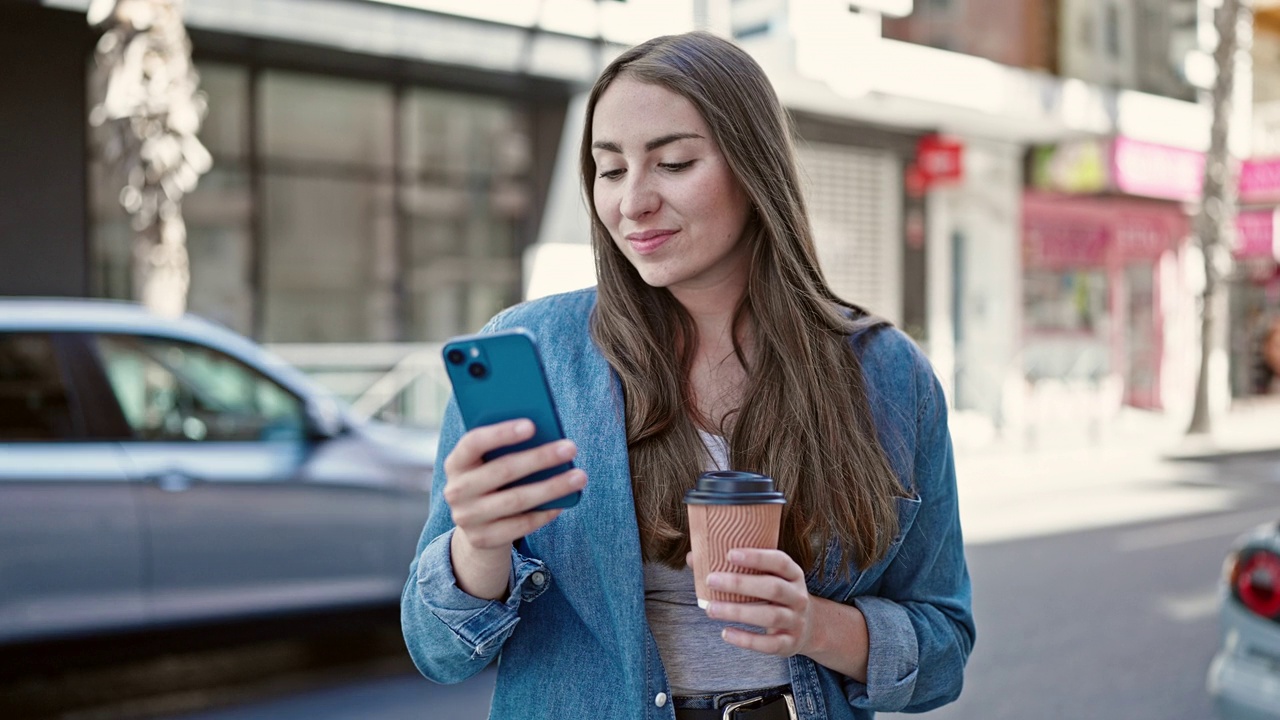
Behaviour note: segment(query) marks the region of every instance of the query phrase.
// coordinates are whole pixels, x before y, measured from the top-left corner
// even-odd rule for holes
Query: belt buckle
[[[744,700],[727,704],[723,709],[722,720],[735,720],[737,711],[747,708],[757,703],[763,704],[764,696],[762,695]]]
[[[728,704],[724,707],[722,715],[722,720],[735,720],[737,711],[748,708],[757,703],[763,704],[764,696],[756,696],[756,697]],[[785,701],[790,720],[798,720],[798,717],[793,696],[790,692],[784,692],[781,696]]]

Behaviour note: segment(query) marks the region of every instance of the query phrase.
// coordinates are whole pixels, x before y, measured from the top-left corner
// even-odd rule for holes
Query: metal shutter
[[[820,264],[831,288],[839,296],[899,324],[902,316],[901,188],[900,166],[895,155],[888,151],[825,143],[800,143],[799,158]]]

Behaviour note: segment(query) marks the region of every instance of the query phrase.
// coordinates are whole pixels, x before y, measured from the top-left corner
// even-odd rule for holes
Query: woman
[[[527,327],[538,337],[568,440],[483,463],[482,454],[529,437],[528,425],[516,421],[463,432],[455,406],[447,410],[429,519],[402,600],[407,646],[423,675],[440,682],[461,682],[501,654],[492,717],[868,718],[876,711],[923,711],[957,698],[974,635],[943,394],[926,360],[906,336],[833,296],[819,271],[785,114],[760,67],[736,46],[703,32],[652,40],[621,55],[604,71],[590,94],[580,164],[592,218],[599,287],[527,303],[499,314],[487,328]],[[787,496],[779,551],[739,550],[729,558],[744,572],[712,574],[709,582],[760,602],[695,605],[683,495],[703,469],[726,467],[769,474]],[[569,459],[577,469],[541,483],[503,490],[508,481]],[[585,486],[581,504],[562,512],[530,509]]]

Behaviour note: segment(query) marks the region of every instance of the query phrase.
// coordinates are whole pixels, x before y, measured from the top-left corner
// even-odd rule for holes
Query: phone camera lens
[[[468,367],[468,371],[471,376],[478,379],[483,378],[487,375],[487,369],[482,363],[473,363]]]
[[[448,351],[447,356],[448,361],[453,364],[458,365],[463,363],[465,359],[464,353],[460,350],[455,348]]]

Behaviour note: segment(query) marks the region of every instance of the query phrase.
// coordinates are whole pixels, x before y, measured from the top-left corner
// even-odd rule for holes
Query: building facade
[[[1093,208],[1068,192],[1038,190],[1029,171],[1035,149],[1087,138],[1202,152],[1208,128],[1207,109],[1178,98],[1178,87],[1155,96],[1158,63],[1127,28],[1142,18],[1111,22],[1106,1],[868,0],[852,3],[781,0],[628,0],[514,0],[498,3],[265,0],[187,0],[187,21],[210,110],[201,134],[216,164],[185,202],[191,262],[190,309],[260,339],[274,343],[432,341],[475,329],[493,312],[522,298],[592,283],[592,267],[576,162],[585,91],[604,63],[623,48],[651,36],[706,26],[733,37],[762,63],[794,119],[822,264],[837,293],[899,324],[926,348],[959,415],[979,417],[996,429],[1020,422],[1037,331],[1028,332],[1028,315],[1096,329],[1099,315],[1069,317],[1068,311],[1160,316],[1174,286],[1164,252],[1182,259],[1186,239],[1140,240],[1121,219],[1102,229],[1053,230],[1054,217],[1073,227]],[[32,65],[32,74],[0,73],[0,123],[22,142],[5,144],[8,196],[35,200],[0,204],[0,293],[131,297],[129,232],[109,178],[84,130],[86,77],[95,38],[82,19],[88,0],[45,0],[0,8],[7,62]],[[1085,238],[1104,233],[1129,250],[1092,258],[1065,280],[1061,258],[1043,267],[1026,259],[1037,238]],[[1119,42],[1120,69],[1092,70],[1070,58],[1088,16],[1105,26],[1088,42]],[[1178,336],[1164,320],[1128,351],[1106,350],[1108,368],[1136,366]],[[1162,404],[1150,389],[1178,373],[1162,358],[1155,379],[1132,372],[1124,397],[1145,407]],[[955,167],[943,178],[925,172],[939,142],[954,152]],[[1128,305],[1092,297],[1097,276],[1127,288]],[[32,64],[24,46],[59,61]],[[1183,22],[1170,10],[1170,38]],[[1129,259],[1148,267],[1139,279]],[[1164,4],[1135,4],[1135,14]]]

